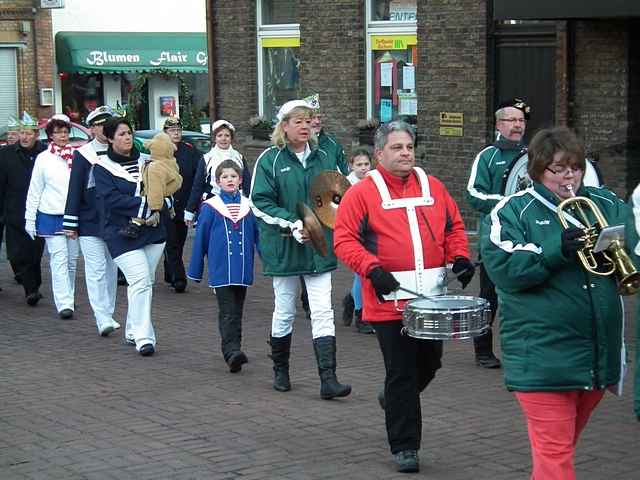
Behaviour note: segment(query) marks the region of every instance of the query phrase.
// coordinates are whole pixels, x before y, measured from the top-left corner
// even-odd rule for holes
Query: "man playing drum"
[[[437,340],[418,340],[402,334],[402,310],[408,297],[400,292],[388,295],[400,286],[425,294],[444,293],[445,264],[453,261],[453,271],[462,274],[458,277],[464,287],[472,278],[475,268],[469,260],[468,243],[463,222],[456,204],[442,183],[415,166],[414,144],[415,136],[410,126],[402,121],[394,121],[380,127],[375,136],[375,155],[379,165],[368,176],[347,191],[338,209],[334,233],[335,254],[351,269],[362,276],[363,319],[373,323],[383,356],[386,370],[384,397],[379,400],[384,404],[387,432],[391,451],[399,472],[415,472],[419,470],[418,451],[420,444],[422,425],[420,403],[420,394],[434,377],[441,364],[442,342]]]
[[[521,98],[514,98],[501,103],[495,113],[497,134],[495,142],[481,151],[474,160],[467,187],[467,200],[472,207],[484,216],[488,215],[494,207],[504,196],[503,185],[503,179],[514,162],[526,150],[522,142],[525,133],[526,123],[530,115],[530,108]],[[493,354],[493,338],[491,328],[487,334],[479,337],[474,337],[474,346],[477,365],[486,368],[500,368],[501,364],[498,358]],[[491,309],[491,324],[495,317],[497,306],[497,298],[494,285],[488,277],[481,263],[480,270],[480,296],[490,302]]]

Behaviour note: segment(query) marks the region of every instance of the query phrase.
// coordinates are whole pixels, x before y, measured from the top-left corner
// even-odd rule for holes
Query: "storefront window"
[[[398,45],[398,38],[389,37],[389,38],[374,37],[372,54],[373,76],[371,84],[373,88],[372,94],[373,98],[373,116],[377,118],[383,123],[388,122],[396,118],[401,118],[411,123],[415,123],[417,112],[417,100],[415,80],[415,67],[416,45],[404,45],[404,49],[385,49],[387,43]]]
[[[416,123],[417,113],[416,75],[417,55],[417,0],[369,0],[367,4],[367,96],[367,116],[378,120],[383,123],[399,118],[412,123]]]
[[[298,15],[298,1],[294,0],[262,0],[262,25],[287,24],[297,23]]]
[[[300,63],[298,55],[300,43],[300,34],[297,16],[297,1],[281,0],[257,0],[258,18],[258,114],[268,121],[275,121],[276,114],[282,104],[299,96],[299,73]]]
[[[98,106],[102,103],[103,95],[103,83],[101,74],[95,75],[88,75],[72,74],[62,73],[61,78],[63,111],[72,121],[85,124],[87,115]]]
[[[283,47],[263,48],[263,83],[264,115],[266,118],[275,119],[277,112],[282,104],[289,100],[298,98],[299,94],[299,70],[300,62],[298,58],[298,48]]]
[[[417,19],[417,0],[370,0],[371,16],[371,20],[374,21],[411,22],[415,22]]]
[[[198,130],[201,123],[207,123],[209,112],[208,88],[207,75],[194,73],[185,73],[180,75],[185,84],[189,98],[180,98],[181,116],[186,106],[183,102],[189,102],[191,111],[192,123],[197,123]],[[196,127],[196,124],[191,127]]]

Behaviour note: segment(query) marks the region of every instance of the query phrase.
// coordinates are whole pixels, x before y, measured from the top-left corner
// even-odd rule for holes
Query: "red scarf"
[[[72,166],[73,154],[74,149],[72,145],[68,144],[63,147],[61,147],[52,142],[51,141],[50,148],[50,152],[55,155],[66,161],[68,167],[71,171]]]

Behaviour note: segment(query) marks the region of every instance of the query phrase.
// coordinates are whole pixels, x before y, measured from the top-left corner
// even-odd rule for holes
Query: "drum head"
[[[531,180],[527,172],[528,154],[526,153],[514,162],[506,177],[504,184],[504,195],[510,195],[527,188],[531,185]],[[583,186],[601,187],[601,183],[595,168],[589,159],[586,159],[586,168],[583,179]]]
[[[428,312],[441,312],[458,311],[475,310],[484,307],[488,302],[484,299],[479,297],[451,295],[444,295],[432,297],[420,297],[410,301],[407,307],[418,310]]]

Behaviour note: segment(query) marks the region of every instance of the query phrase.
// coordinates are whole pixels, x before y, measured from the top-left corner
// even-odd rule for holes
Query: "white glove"
[[[303,244],[304,242],[301,231],[303,228],[303,224],[301,220],[297,220],[290,228],[291,228],[292,234],[294,238],[298,243]]]
[[[25,230],[32,240],[35,240],[37,234],[36,229],[35,221],[31,220],[27,220],[25,223]]]
[[[186,222],[190,221],[193,222],[195,215],[193,212],[187,211],[185,209],[184,214],[184,221]]]

